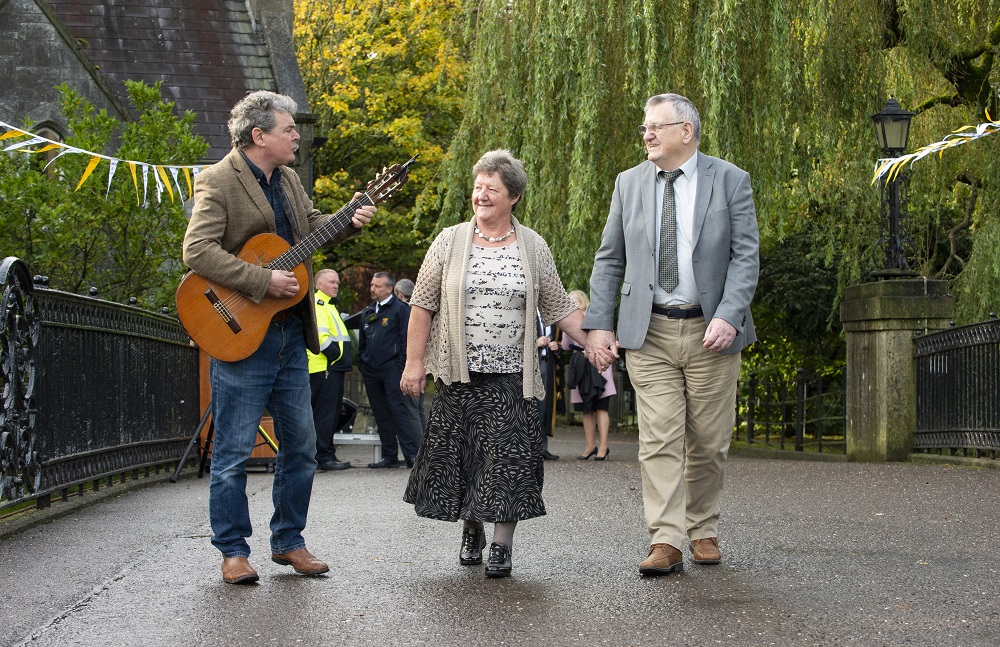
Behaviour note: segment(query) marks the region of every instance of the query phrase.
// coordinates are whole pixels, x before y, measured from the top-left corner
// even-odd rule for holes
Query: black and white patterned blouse
[[[469,256],[466,280],[465,332],[469,371],[485,373],[518,373],[522,371],[525,324],[526,292],[525,277],[516,241],[515,242],[504,247],[488,248],[473,245]]]

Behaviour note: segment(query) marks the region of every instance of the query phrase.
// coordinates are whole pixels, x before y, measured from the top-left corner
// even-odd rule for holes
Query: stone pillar
[[[847,338],[846,412],[847,456],[852,461],[905,461],[912,450],[916,425],[916,397],[913,337],[918,332],[926,333],[949,327],[955,311],[954,297],[948,294],[948,281],[921,278],[878,281],[847,288],[841,307],[841,319]]]

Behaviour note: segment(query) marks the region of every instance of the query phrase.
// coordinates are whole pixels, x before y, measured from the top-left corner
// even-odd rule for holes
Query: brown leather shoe
[[[223,559],[222,570],[223,578],[224,582],[231,584],[249,584],[257,582],[259,579],[258,573],[253,569],[246,557],[240,556]]]
[[[311,554],[304,547],[291,552],[283,554],[272,554],[272,561],[280,565],[291,565],[297,573],[304,575],[319,575],[329,571],[328,565],[315,557]]]
[[[718,547],[717,537],[711,537],[709,538],[699,539],[691,541],[692,555],[692,561],[697,564],[719,564],[721,561],[721,552]]]
[[[639,564],[639,571],[641,575],[660,575],[675,572],[683,571],[683,557],[680,551],[676,548],[668,544],[661,543],[651,545],[647,558]]]

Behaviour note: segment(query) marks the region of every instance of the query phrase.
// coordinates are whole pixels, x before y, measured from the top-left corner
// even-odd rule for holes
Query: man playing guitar
[[[307,299],[274,315],[259,347],[248,356],[233,362],[211,359],[212,415],[215,428],[210,477],[210,517],[213,544],[223,555],[222,574],[226,583],[241,584],[256,582],[259,576],[248,561],[250,549],[246,539],[252,532],[246,488],[246,465],[255,444],[258,424],[265,407],[272,417],[279,445],[273,484],[274,511],[270,524],[272,561],[308,576],[328,572],[328,566],[307,551],[303,537],[315,469],[316,439],[312,416],[306,351],[320,352],[314,309]],[[296,173],[287,166],[295,160],[299,137],[293,116],[298,108],[291,98],[265,90],[249,94],[232,109],[228,125],[234,148],[223,160],[196,175],[192,216],[184,239],[183,260],[192,271],[209,281],[239,293],[256,303],[314,291],[312,266],[308,256],[303,260],[309,285],[303,285],[292,271],[267,267],[236,256],[251,237],[263,233],[276,234],[292,245],[324,225],[333,217],[315,210]],[[375,205],[357,207],[346,226],[329,240],[334,245],[359,231],[374,215]]]

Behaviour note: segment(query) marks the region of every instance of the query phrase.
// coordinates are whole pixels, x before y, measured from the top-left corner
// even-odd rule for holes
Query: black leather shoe
[[[332,460],[318,464],[317,468],[322,471],[330,471],[345,470],[351,468],[352,466],[350,462],[344,462],[336,460]]]
[[[578,460],[587,460],[596,455],[598,450],[599,449],[595,446],[589,453],[582,454],[577,457]]]
[[[411,459],[407,458],[406,460],[405,458],[405,464],[407,468],[413,468],[415,464],[415,459]]]
[[[547,450],[543,452],[543,459],[546,460],[558,460],[560,456],[553,454]]]
[[[459,560],[461,565],[477,565],[481,564],[483,560],[482,551],[486,543],[484,528],[464,528],[462,534],[462,541]]]
[[[392,459],[384,458],[377,462],[368,464],[368,467],[373,469],[386,468],[393,468],[400,467],[401,463],[398,459]]]
[[[511,549],[507,546],[491,542],[488,560],[485,569],[485,576],[489,578],[497,578],[510,577],[512,570]]]

